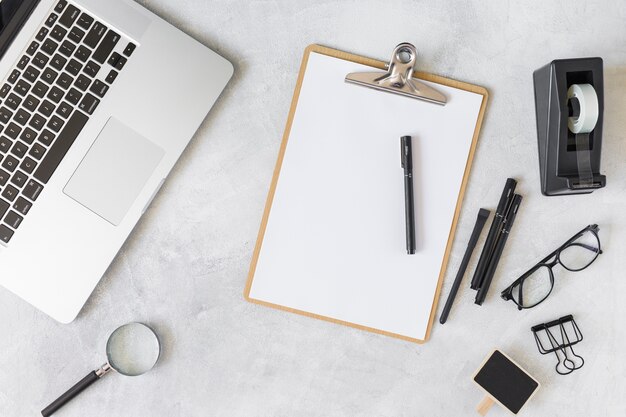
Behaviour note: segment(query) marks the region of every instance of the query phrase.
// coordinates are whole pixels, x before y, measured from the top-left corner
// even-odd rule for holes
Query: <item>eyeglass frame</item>
[[[554,251],[543,259],[517,279],[508,287],[501,292],[501,298],[506,301],[512,300],[517,306],[518,310],[533,308],[540,304],[548,298],[552,291],[555,283],[554,279],[553,266],[560,265],[570,272],[578,272],[587,268],[596,261],[599,255],[603,253],[600,240],[598,233],[599,227],[596,223],[588,226],[576,234]],[[551,285],[550,289],[543,299],[530,306],[523,306],[514,299],[513,294],[513,289],[519,284],[519,299],[522,300],[522,290],[524,281],[542,267],[547,267]],[[573,245],[574,241],[589,231],[597,238],[598,248],[592,248],[579,243],[577,245],[596,253],[594,258],[584,267],[577,269],[570,268],[561,262],[560,257],[561,252]],[[547,261],[554,257],[555,259],[551,263]]]

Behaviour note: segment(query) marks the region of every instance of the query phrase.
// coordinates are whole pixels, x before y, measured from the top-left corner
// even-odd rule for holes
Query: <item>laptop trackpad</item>
[[[119,225],[143,188],[164,155],[164,150],[115,118],[110,118],[96,140],[67,184],[64,189],[64,193],[114,225]]]

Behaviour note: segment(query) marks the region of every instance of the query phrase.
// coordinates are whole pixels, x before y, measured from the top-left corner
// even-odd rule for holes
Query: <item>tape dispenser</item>
[[[606,177],[600,174],[604,101],[603,76],[603,62],[601,58],[580,58],[556,60],[533,72],[541,181],[541,189],[543,194],[548,196],[590,193],[606,186]]]

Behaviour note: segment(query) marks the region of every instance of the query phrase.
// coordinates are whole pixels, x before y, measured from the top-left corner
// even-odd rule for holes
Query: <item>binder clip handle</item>
[[[414,45],[406,42],[399,44],[394,50],[390,62],[386,66],[388,72],[363,72],[351,73],[346,76],[345,81],[351,83],[407,97],[442,105],[446,105],[447,99],[443,94],[434,88],[414,78],[413,75],[417,58],[417,51]]]
[[[402,88],[411,80],[417,58],[417,51],[414,45],[405,42],[398,45],[394,50],[390,62],[387,66],[389,72],[380,78],[379,82],[383,85],[388,85],[397,88]]]

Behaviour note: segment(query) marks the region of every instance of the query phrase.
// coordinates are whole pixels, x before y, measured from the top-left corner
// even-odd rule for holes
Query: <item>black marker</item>
[[[414,205],[413,172],[412,149],[412,138],[409,136],[403,136],[401,139],[401,164],[404,171],[405,201],[406,235],[407,254],[415,254],[416,250],[415,237],[415,222]]]
[[[503,191],[485,243],[471,283],[471,289],[479,290],[483,283],[485,274],[489,266],[494,249],[501,232],[503,221],[512,201],[517,183],[514,179],[508,177]]]
[[[475,303],[476,304],[481,306],[485,299],[498,265],[509,235],[514,223],[517,214],[522,201],[522,196],[515,193],[513,200],[504,220],[502,230],[495,246],[492,258],[486,270],[484,280],[476,296]]]

